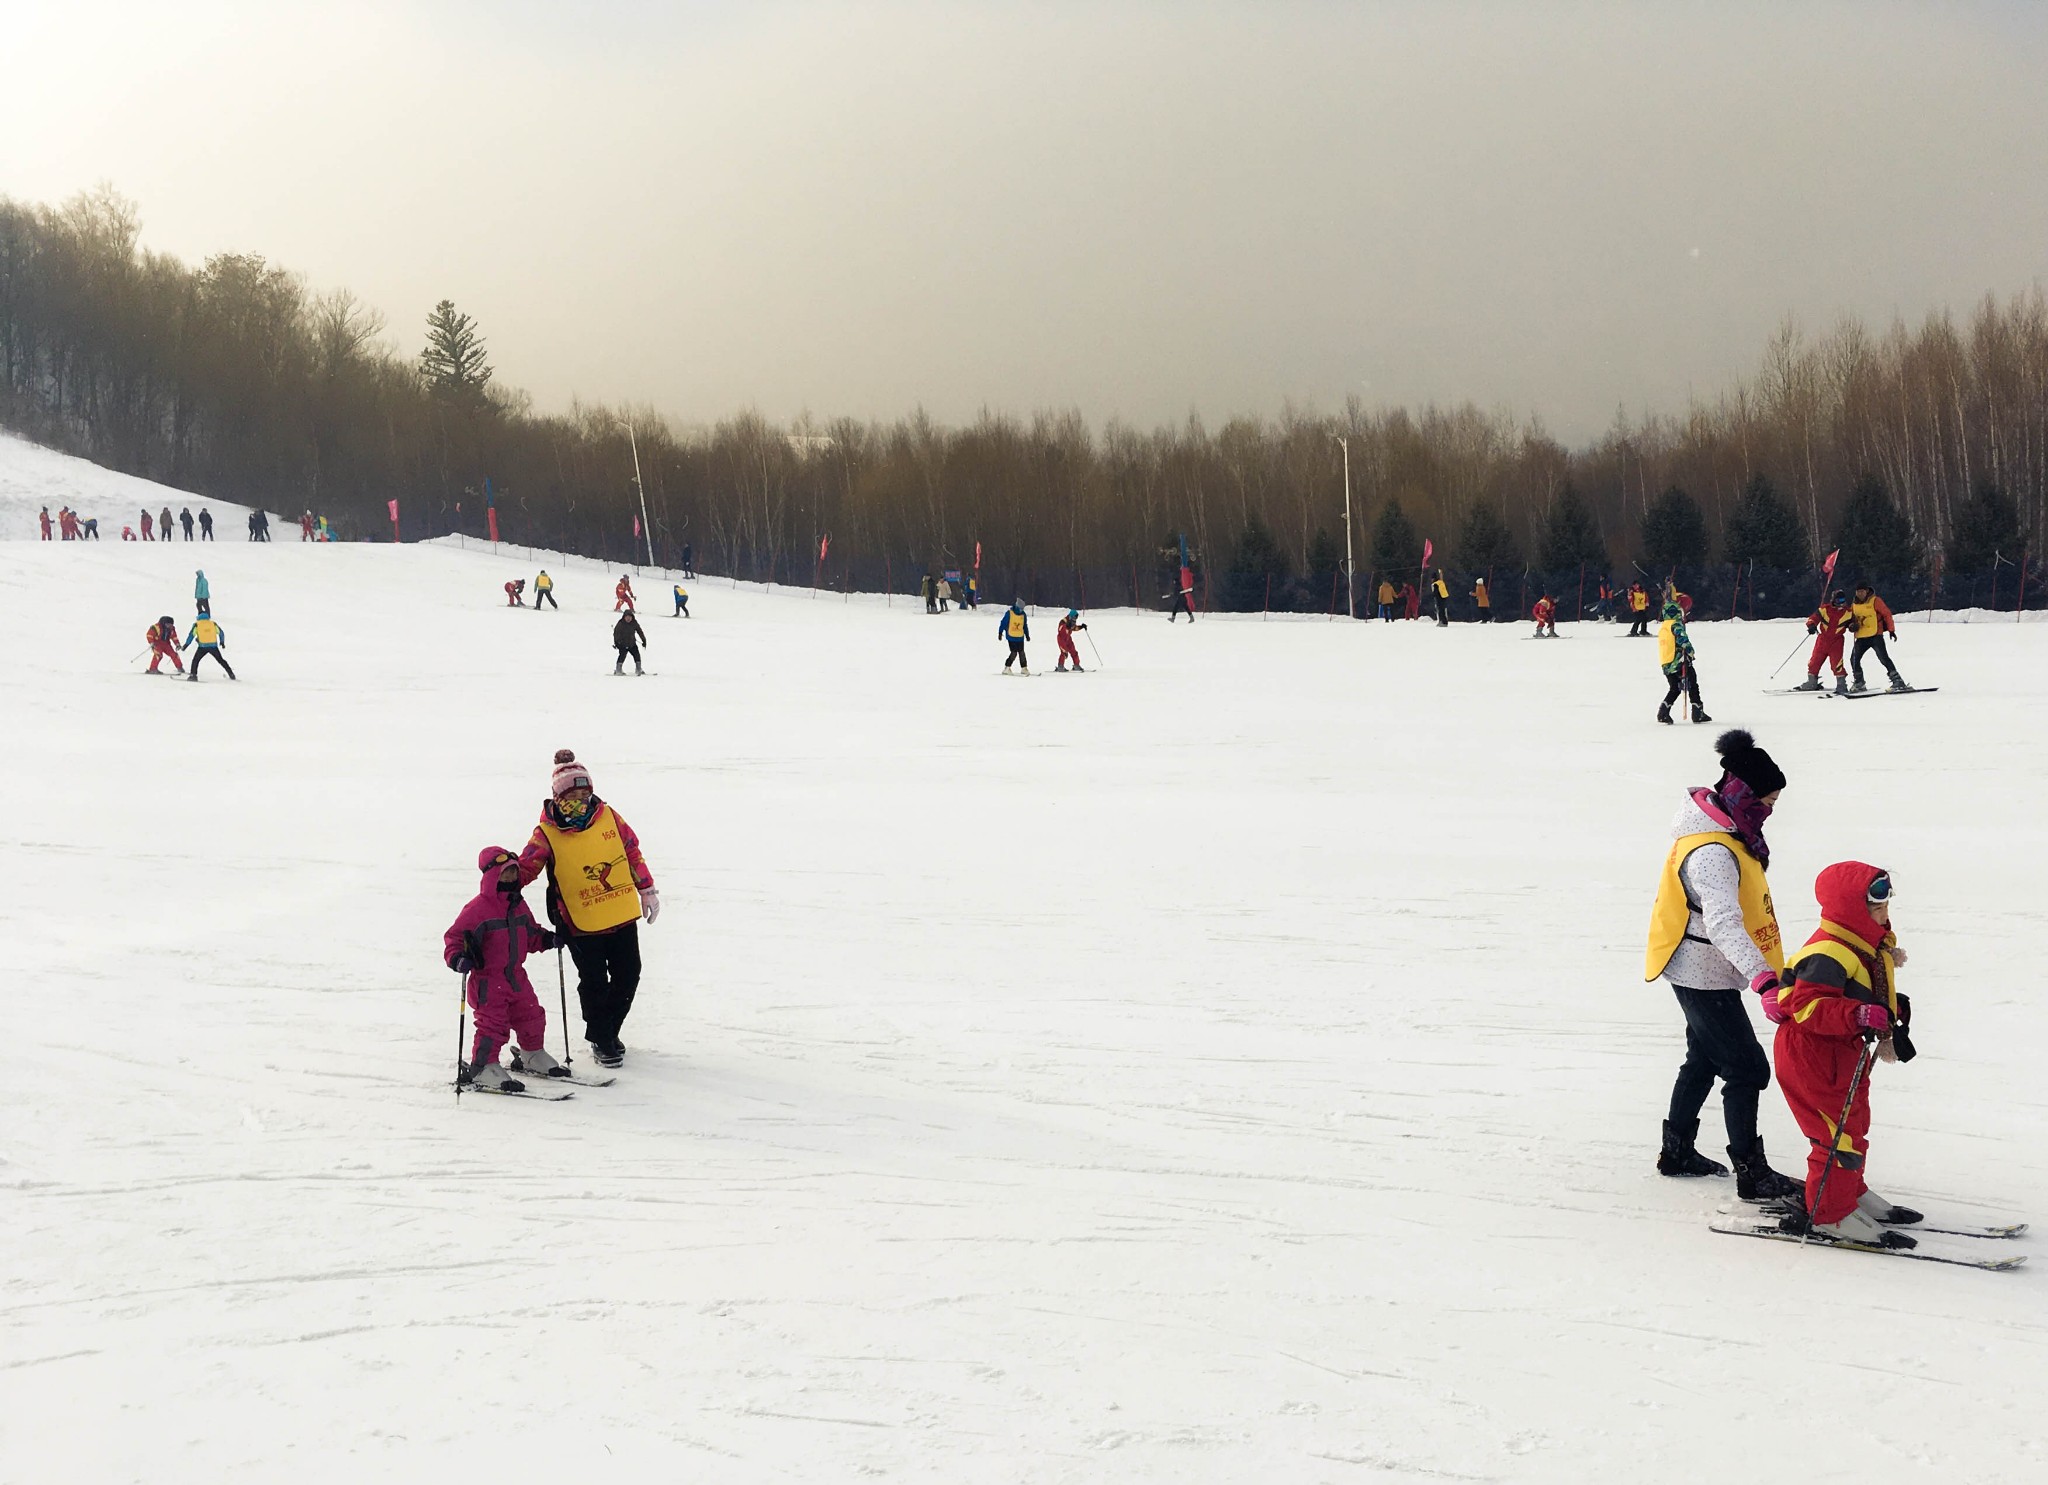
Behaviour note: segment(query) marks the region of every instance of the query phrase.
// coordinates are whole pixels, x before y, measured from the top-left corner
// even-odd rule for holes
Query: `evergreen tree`
[[[1468,509],[1457,540],[1456,561],[1465,570],[1481,575],[1489,571],[1507,572],[1519,569],[1522,561],[1513,535],[1499,513],[1491,503],[1481,500]]]
[[[1308,574],[1312,583],[1328,589],[1333,575],[1341,572],[1343,561],[1343,550],[1326,527],[1318,527],[1310,542],[1307,554]]]
[[[1582,562],[1603,571],[1609,559],[1594,514],[1571,482],[1567,481],[1560,490],[1545,519],[1540,542],[1540,560],[1544,572],[1557,573],[1577,569]]]
[[[1225,577],[1224,607],[1245,612],[1262,608],[1267,602],[1268,585],[1283,587],[1291,573],[1291,562],[1264,521],[1254,512],[1238,536]]]
[[[1422,540],[1403,510],[1398,497],[1387,501],[1374,525],[1371,549],[1371,567],[1381,575],[1391,578],[1397,583],[1415,578],[1420,569]]]
[[[441,300],[428,317],[428,342],[420,357],[420,374],[430,391],[447,400],[472,407],[484,405],[484,392],[494,373],[485,358],[485,344],[470,316],[456,310],[451,300]]]
[[[1652,503],[1642,523],[1641,536],[1644,564],[1654,572],[1666,572],[1674,568],[1695,569],[1706,565],[1709,553],[1709,537],[1704,513],[1698,502],[1680,487],[1672,486]]]
[[[1767,569],[1805,572],[1814,565],[1804,528],[1790,505],[1780,496],[1767,476],[1757,471],[1745,485],[1724,531],[1724,555],[1727,562],[1738,565],[1752,563]]]
[[[1990,571],[2000,555],[2008,562],[2019,562],[2025,544],[2017,504],[2001,487],[1988,481],[1979,484],[1972,496],[1955,511],[1947,558],[1948,570],[1959,575]]]
[[[1867,577],[1907,575],[1918,571],[1923,557],[1921,546],[1906,517],[1900,512],[1882,481],[1868,472],[1858,479],[1840,513],[1834,539],[1846,569]]]

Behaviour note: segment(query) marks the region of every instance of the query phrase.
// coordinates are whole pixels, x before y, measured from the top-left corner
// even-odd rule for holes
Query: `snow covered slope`
[[[0,1235],[0,1475],[19,1480],[442,1478],[444,1469],[576,1466],[578,1479],[1026,1481],[2032,1479],[2048,1454],[2036,1387],[2048,1334],[2040,1268],[1995,1275],[1726,1238],[1705,1227],[1730,1183],[1661,1181],[1650,1168],[1682,1031],[1668,992],[1639,983],[1649,899],[1681,788],[1713,779],[1709,727],[1657,728],[1651,647],[1587,624],[1548,644],[1496,629],[1093,616],[1105,670],[1004,680],[994,618],[695,583],[686,622],[643,580],[653,677],[611,677],[609,572],[557,561],[561,614],[504,609],[499,585],[531,564],[448,548],[228,542],[203,553],[241,683],[147,680],[131,659],[156,613],[190,617],[190,554],[161,546],[0,544],[7,733],[0,928],[10,979]],[[1791,934],[1810,931],[1812,874],[1851,854],[1895,870],[1922,1058],[1879,1072],[1875,1186],[1982,1218],[2048,1212],[2039,1057],[2048,627],[1911,627],[1899,661],[1941,694],[1849,704],[1760,694],[1797,626],[1702,626],[1705,695],[1719,722],[1751,724],[1793,780],[1773,827],[1776,897]],[[558,746],[573,746],[642,836],[664,895],[620,1083],[557,1105],[450,1095],[458,994],[438,937],[474,887],[477,848],[524,839]],[[1764,1130],[1781,1168],[1804,1154],[1775,1091]],[[1033,660],[1050,667],[1052,614],[1036,615]],[[535,964],[559,1050],[553,965]]]
[[[39,534],[38,511],[46,506],[54,519],[62,505],[71,505],[84,518],[98,518],[101,541],[118,541],[124,523],[138,527],[142,508],[159,513],[167,504],[174,514],[189,506],[196,515],[202,503],[213,512],[219,540],[243,541],[250,507],[199,497],[143,479],[122,474],[35,444],[0,429],[0,540],[34,540]],[[272,515],[273,527],[281,527],[279,517]],[[279,528],[277,536],[296,534]]]

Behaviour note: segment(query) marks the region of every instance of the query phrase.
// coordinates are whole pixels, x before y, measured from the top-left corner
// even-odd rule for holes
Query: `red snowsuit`
[[[1068,658],[1072,660],[1076,671],[1081,669],[1080,658],[1072,637],[1075,626],[1069,618],[1061,617],[1056,630],[1056,637],[1058,648],[1058,657],[1057,669],[1065,669]]]
[[[150,645],[152,653],[148,673],[156,674],[163,659],[170,659],[179,675],[185,672],[178,652],[174,624],[166,633],[161,625],[152,624],[146,631],[146,638]]]
[[[1869,1089],[1875,1058],[1867,1068],[1843,1127],[1836,1129],[1856,1067],[1863,1054],[1862,1031],[1855,1019],[1858,1003],[1883,1005],[1902,1026],[1910,1019],[1910,1004],[1895,990],[1894,934],[1871,919],[1864,895],[1881,869],[1857,862],[1841,862],[1823,869],[1815,885],[1823,922],[1788,968],[1776,1002],[1785,1019],[1777,1029],[1774,1052],[1778,1081],[1794,1117],[1810,1142],[1805,1202],[1816,1223],[1833,1223],[1846,1216],[1866,1189],[1864,1170],[1870,1120]],[[1832,1149],[1836,1168],[1827,1177],[1823,1206],[1816,1205]]]
[[[1538,599],[1531,612],[1537,627],[1537,632],[1540,636],[1547,628],[1550,632],[1555,633],[1554,622],[1555,605],[1548,597]]]
[[[1808,679],[1816,679],[1824,662],[1830,666],[1834,676],[1841,677],[1846,674],[1843,658],[1846,634],[1854,619],[1847,605],[1824,603],[1807,620],[1808,632],[1817,636],[1807,664]]]
[[[629,579],[622,577],[615,587],[615,613],[624,608],[634,607],[634,598]]]
[[[145,541],[154,541],[154,517],[146,510],[142,510],[141,515],[141,539]]]
[[[511,580],[504,583],[504,590],[507,596],[508,606],[524,606],[521,594],[523,587],[523,580]]]
[[[458,955],[466,954],[476,966],[465,979],[466,995],[474,1014],[473,1067],[495,1062],[510,1032],[516,1032],[521,1049],[540,1050],[545,1036],[546,1017],[522,965],[527,953],[554,948],[557,936],[537,925],[517,888],[508,893],[499,886],[499,872],[518,857],[503,847],[487,847],[479,854],[480,890],[444,934],[444,959],[452,968]]]
[[[52,520],[47,510],[43,509],[39,514],[41,540],[48,541],[52,539]]]

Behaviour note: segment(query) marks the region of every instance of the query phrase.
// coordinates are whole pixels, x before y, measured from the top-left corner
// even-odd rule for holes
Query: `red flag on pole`
[[[829,546],[829,533],[821,537],[819,553],[819,562],[822,563],[825,559]]]
[[[982,543],[977,539],[975,550],[975,568],[977,571],[982,564]]]
[[[394,529],[394,542],[400,541],[399,514],[399,502],[395,497],[387,501],[390,518]]]
[[[1424,567],[1426,568],[1430,563],[1433,552],[1433,542],[1425,538],[1422,561]]]
[[[499,539],[497,514],[493,505],[487,509],[487,518],[490,541],[494,544],[498,543]]]
[[[633,535],[637,540],[641,534],[641,524],[637,515],[633,517],[632,528]]]
[[[1824,575],[1831,578],[1834,572],[1839,554],[1839,548],[1828,555],[1823,564]]]

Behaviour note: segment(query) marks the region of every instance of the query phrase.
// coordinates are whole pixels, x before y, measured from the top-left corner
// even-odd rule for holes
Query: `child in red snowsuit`
[[[1807,665],[1807,681],[1798,690],[1820,690],[1819,673],[1824,662],[1831,667],[1838,692],[1847,690],[1846,671],[1843,658],[1847,632],[1854,622],[1845,591],[1837,590],[1806,621],[1807,632],[1816,637]]]
[[[151,659],[148,669],[149,674],[160,674],[159,666],[163,659],[170,659],[178,674],[184,674],[184,669],[177,647],[174,621],[168,616],[164,616],[148,628],[145,636],[151,648]]]
[[[1547,595],[1539,597],[1533,608],[1532,614],[1536,624],[1536,637],[1543,637],[1547,634],[1554,638],[1556,634],[1554,619],[1555,609],[1554,601]]]
[[[523,900],[518,856],[503,847],[484,848],[478,859],[481,881],[479,891],[444,933],[444,958],[449,967],[466,975],[465,992],[475,1020],[471,1058],[458,1073],[458,1081],[506,1091],[523,1089],[498,1062],[499,1053],[511,1033],[516,1033],[524,1070],[540,1076],[561,1076],[560,1065],[543,1047],[547,1019],[522,965],[528,953],[555,947],[557,935],[539,926]]]
[[[615,613],[621,609],[635,607],[634,596],[629,576],[622,576],[615,587]]]
[[[1073,668],[1077,673],[1083,669],[1072,635],[1075,630],[1089,627],[1083,622],[1079,622],[1078,610],[1069,609],[1059,622],[1056,632],[1058,655],[1057,670],[1065,671],[1069,658],[1073,663]]]
[[[1912,1240],[1884,1225],[1916,1222],[1920,1216],[1869,1192],[1864,1175],[1870,1119],[1869,1084],[1875,1061],[1908,1061],[1915,1053],[1906,1031],[1911,1003],[1895,989],[1895,969],[1906,961],[1890,926],[1891,880],[1885,870],[1850,860],[1823,869],[1815,887],[1823,921],[1786,971],[1786,984],[1764,994],[1764,1013],[1778,1025],[1774,1047],[1777,1077],[1796,1121],[1811,1142],[1804,1205],[1818,1233],[1887,1246],[1913,1246]]]
[[[524,585],[524,579],[508,580],[504,585],[504,590],[507,596],[508,606],[524,606],[522,597]]]

